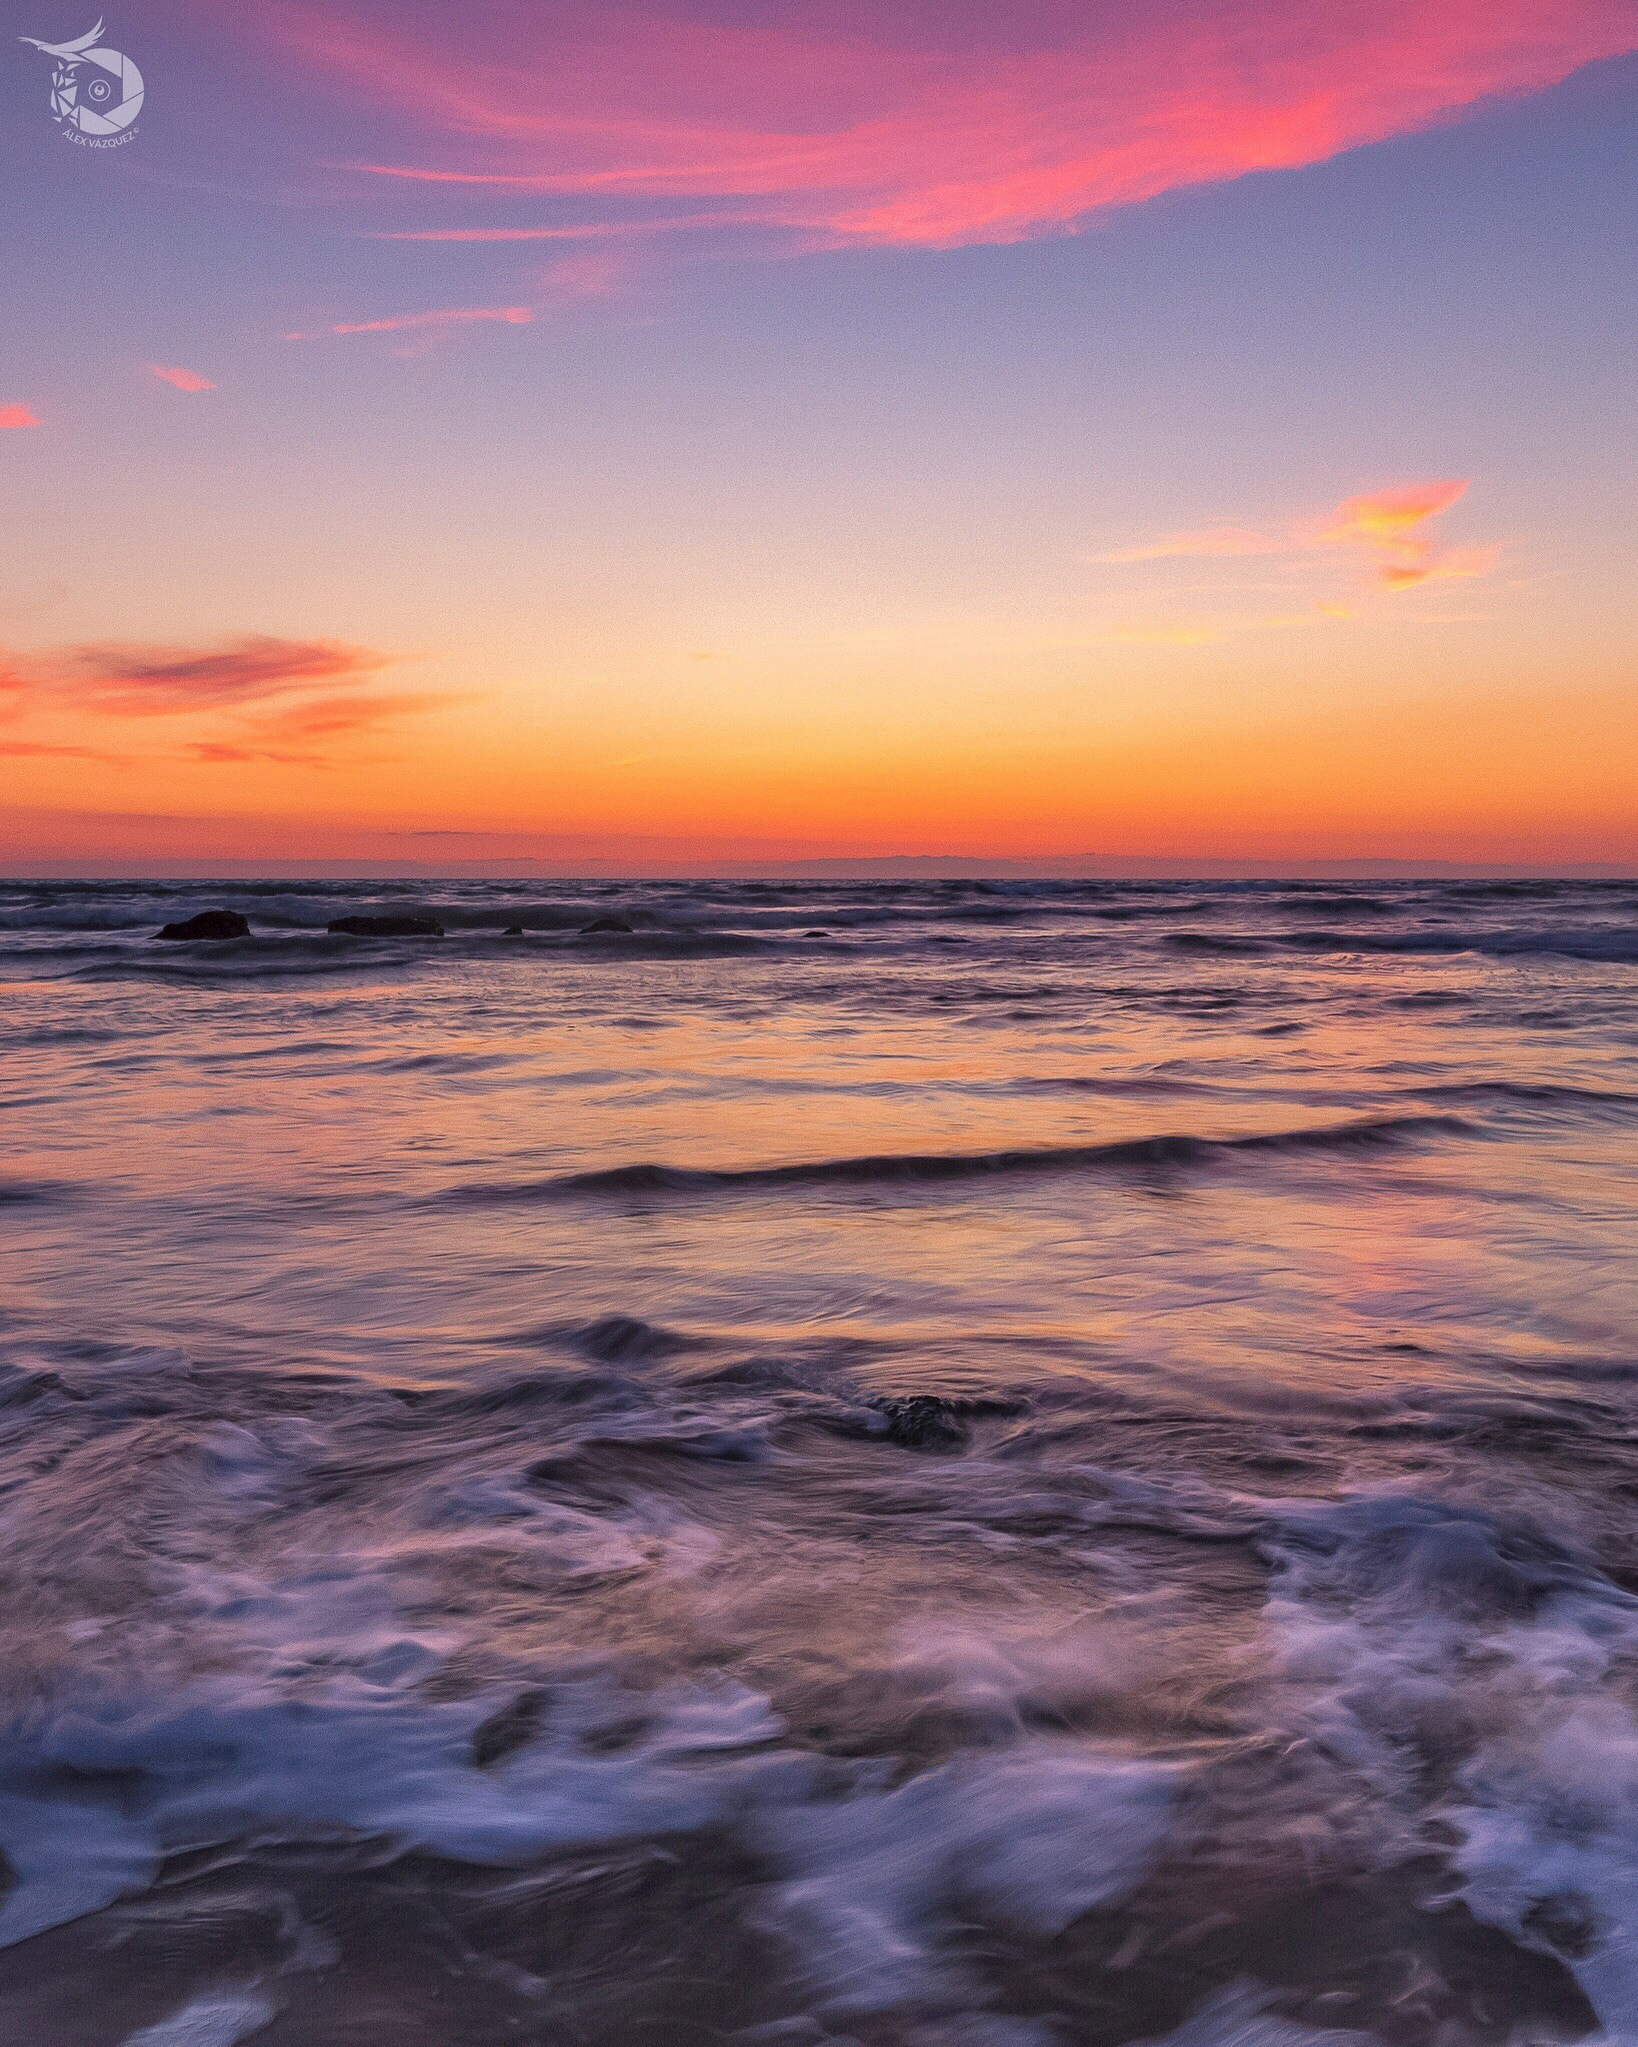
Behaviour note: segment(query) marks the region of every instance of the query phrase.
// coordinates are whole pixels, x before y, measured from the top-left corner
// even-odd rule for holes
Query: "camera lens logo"
[[[54,60],[50,99],[53,116],[70,135],[91,139],[111,138],[128,132],[142,109],[145,87],[138,67],[120,52],[100,45],[105,25],[100,19],[92,31],[70,42],[52,44],[30,37],[19,38]]]

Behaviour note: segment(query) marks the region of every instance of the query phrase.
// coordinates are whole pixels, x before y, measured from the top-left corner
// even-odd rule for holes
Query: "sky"
[[[982,872],[1638,871],[1638,500],[1631,487],[1638,402],[1638,0],[1012,0],[702,0],[207,5],[195,0],[0,0],[0,869],[16,873],[743,873],[931,863]]]

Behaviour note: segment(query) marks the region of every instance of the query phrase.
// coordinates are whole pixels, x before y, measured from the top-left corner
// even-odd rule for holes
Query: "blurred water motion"
[[[4,1287],[1,1297],[0,2038],[55,2046],[847,2042],[873,2047],[1378,2040],[1391,2047],[1638,2036],[1638,1399],[1638,888],[1576,884],[1094,884],[172,887],[39,883],[0,888]],[[158,926],[216,906],[248,918],[248,939],[156,944]],[[443,938],[330,935],[338,916],[420,913]]]

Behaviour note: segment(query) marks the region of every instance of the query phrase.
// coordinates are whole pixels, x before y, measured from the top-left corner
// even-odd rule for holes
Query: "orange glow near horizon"
[[[858,702],[744,723],[732,698],[650,731],[644,753],[612,753],[605,730],[590,721],[524,740],[485,700],[384,686],[380,654],[322,647],[284,654],[291,674],[258,674],[256,661],[210,653],[147,663],[81,654],[59,660],[49,686],[86,692],[32,740],[36,670],[9,670],[0,704],[0,766],[21,773],[32,813],[15,812],[0,841],[12,863],[43,858],[64,839],[260,859],[327,846],[355,859],[410,857],[417,836],[455,857],[555,862],[570,841],[601,867],[705,870],[742,860],[953,853],[1028,860],[1343,860],[1360,857],[1638,864],[1631,790],[1638,782],[1638,721],[1620,684],[1566,694],[1542,683],[1463,702],[1315,701],[1302,712],[1226,691],[1211,714],[1140,716],[1117,688],[1092,715],[1067,702],[1026,725],[972,702],[934,741],[912,716],[864,719]],[[1198,659],[1196,650],[1132,650],[1118,658],[1128,678]],[[1590,768],[1582,735],[1591,725],[1604,739]]]

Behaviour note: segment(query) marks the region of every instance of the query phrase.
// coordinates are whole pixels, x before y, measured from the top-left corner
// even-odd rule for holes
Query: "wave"
[[[604,959],[617,962],[702,959],[786,953],[794,940],[734,931],[649,927],[624,932],[587,934],[580,929],[530,929],[523,938],[504,939],[493,923],[452,925],[444,942],[433,948],[421,937],[358,939],[305,925],[255,933],[246,938],[180,947],[154,945],[151,928],[79,937],[79,942],[15,944],[0,948],[0,977],[72,979],[82,981],[135,980],[226,982],[318,974],[371,974],[415,968],[437,959],[470,965],[476,955],[521,964],[571,953],[577,960]],[[801,949],[814,950],[811,938]]]
[[[0,1179],[0,1206],[15,1206],[45,1204],[65,1200],[72,1191],[66,1183],[50,1181]]]
[[[1375,1760],[1379,1783],[1408,1759],[1448,1828],[1453,1893],[1477,1921],[1572,1971],[1583,1997],[1577,2014],[1559,1996],[1559,2037],[1588,2035],[1598,2015],[1609,2039],[1630,2038],[1638,2007],[1638,1905],[1628,1844],[1638,1792],[1638,1728],[1607,1680],[1638,1644],[1638,1602],[1571,1539],[1506,1511],[1403,1492],[1363,1492],[1340,1502],[1289,1507],[1265,1546],[1274,1574],[1265,1618],[1276,1660],[1300,1701],[1297,1728],[1333,1755]]]
[[[1304,952],[1473,953],[1496,958],[1543,956],[1618,963],[1638,961],[1634,887],[1625,883],[1381,881],[1371,882],[1080,881],[1017,878],[988,880],[812,880],[801,883],[564,880],[559,888],[538,881],[247,880],[0,884],[0,941],[102,941],[135,951],[162,924],[199,908],[229,906],[249,918],[257,938],[317,936],[332,917],[349,910],[410,909],[434,914],[447,931],[480,939],[518,925],[527,937],[574,944],[590,921],[613,915],[633,929],[596,938],[614,957],[649,945],[697,951],[812,942],[812,928],[919,947],[957,939],[1000,944],[1117,946],[1149,935],[1185,955],[1256,953],[1271,946]]]
[[[1149,919],[1188,916],[1207,917],[1218,914],[1223,906],[1217,903],[1200,899],[1183,899],[1178,901],[1156,900],[1087,905],[1088,914],[1103,922],[1125,923]]]
[[[1601,1120],[1625,1120],[1638,1112],[1638,1093],[1578,1086],[1565,1083],[1526,1083],[1507,1081],[1475,1081],[1432,1086],[1422,1091],[1427,1098],[1531,1111],[1561,1110]]]
[[[1402,913],[1404,905],[1369,895],[1308,894],[1294,891],[1291,895],[1279,899],[1274,907],[1285,916],[1338,915],[1376,916]]]
[[[445,1190],[439,1201],[502,1205],[581,1195],[734,1191],[768,1187],[937,1185],[1003,1177],[1133,1171],[1183,1171],[1252,1155],[1326,1155],[1398,1148],[1428,1139],[1477,1135],[1477,1125],[1451,1114],[1422,1114],[1353,1121],[1337,1125],[1226,1138],[1168,1135],[1084,1145],[1015,1148],[976,1153],[881,1154],[733,1169],[694,1168],[645,1163],[566,1174],[522,1183],[471,1183]]]
[[[1162,943],[1179,951],[1224,956],[1248,955],[1264,953],[1270,948],[1264,940],[1247,937],[1238,937],[1191,931],[1168,933]]]
[[[592,2043],[680,2038],[669,2003],[748,1982],[756,1997],[686,2037],[1030,2045],[1052,2036],[1206,2047],[1478,2047],[1589,2036],[1631,2039],[1638,1927],[1630,1869],[1638,1741],[1626,1704],[1638,1609],[1590,1548],[1519,1509],[1387,1489],[1268,1495],[1190,1461],[1189,1445],[1312,1446],[1311,1409],[1260,1428],[1158,1386],[1153,1405],[1044,1387],[1039,1429],[962,1429],[1023,1403],[803,1366],[760,1350],[702,1379],[653,1368],[688,1338],[631,1314],[545,1331],[603,1369],[537,1367],[506,1382],[315,1381],[136,1352],[19,1376],[8,1437],[7,1564],[26,1586],[0,1729],[0,1842],[13,1878],[0,1907],[0,2034],[57,2038],[18,2022],[18,1983],[125,2015],[98,2038],[228,2041],[202,2014],[270,2009],[290,2040],[341,2039],[358,2010],[383,2009],[427,2045],[562,2033]],[[1226,2024],[1224,1999],[1266,1995],[1308,2031]],[[1131,1468],[1136,1417],[1162,1469]],[[711,1962],[680,1992],[678,1953]],[[1568,1402],[1499,1415],[1575,1419]],[[770,1929],[765,1969],[742,1928]]]
[[[1492,958],[1557,957],[1596,963],[1638,963],[1638,927],[1593,927],[1577,928],[1470,929],[1447,931],[1413,930],[1385,933],[1325,929],[1271,934],[1270,943],[1298,951],[1351,953],[1474,954]]]

